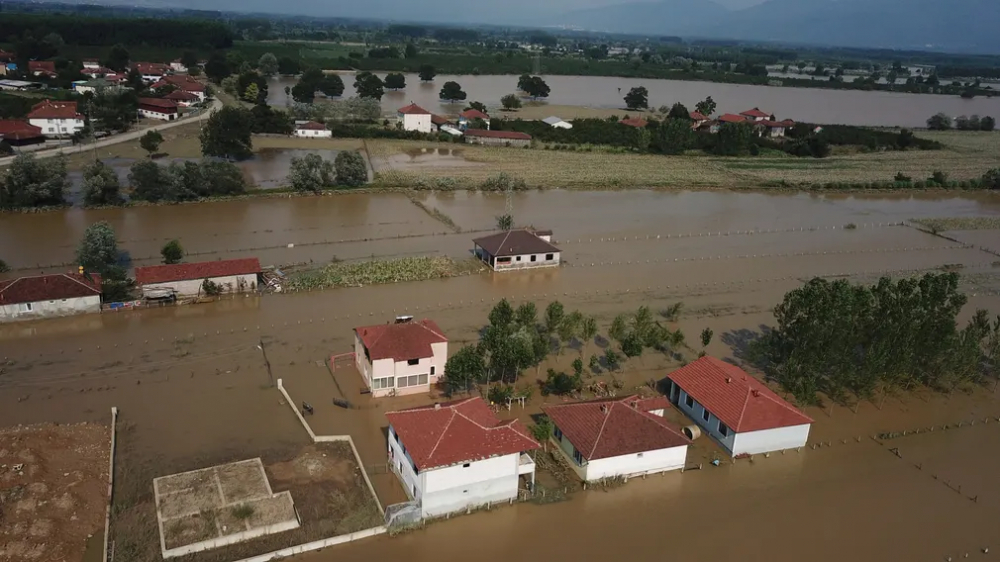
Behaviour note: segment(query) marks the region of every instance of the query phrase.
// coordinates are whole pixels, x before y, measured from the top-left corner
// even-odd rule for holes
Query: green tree
[[[980,121],[980,126],[981,130],[986,131],[994,131],[996,124],[995,118],[991,116],[984,116]]]
[[[681,120],[690,121],[690,113],[686,107],[682,104],[678,102],[672,105],[670,110],[667,116],[668,119],[676,119]]]
[[[334,185],[335,181],[334,165],[313,152],[302,157],[292,157],[288,180],[293,189],[297,191],[309,191],[317,193],[323,189]]]
[[[545,329],[548,334],[556,334],[565,317],[565,310],[563,305],[557,301],[552,301],[547,307],[545,311],[544,320]]]
[[[146,132],[140,139],[140,145],[148,154],[150,158],[157,151],[164,140],[162,134],[158,131],[151,129]]]
[[[681,154],[686,150],[692,147],[694,142],[694,133],[691,128],[691,122],[686,119],[667,119],[660,124],[656,132],[656,142],[659,149],[663,154],[672,155],[677,155]]]
[[[244,160],[252,157],[252,114],[246,109],[231,107],[224,107],[211,115],[203,129],[200,135],[202,151],[203,155],[235,160]]]
[[[582,339],[583,346],[581,346],[581,356],[587,345],[591,344],[598,333],[598,328],[596,318],[589,316],[583,319],[583,321],[581,325],[579,334]]]
[[[127,49],[121,44],[115,44],[110,50],[106,58],[104,59],[102,65],[116,72],[124,72],[129,65],[130,59],[130,55]]]
[[[530,430],[535,440],[542,444],[544,449],[547,450],[547,445],[554,432],[554,425],[549,417],[544,415],[542,415],[537,418],[536,423],[531,426]]]
[[[474,346],[466,345],[461,348],[447,360],[444,371],[444,375],[441,380],[446,393],[450,396],[458,392],[470,393],[477,384],[482,381],[486,371],[485,359],[481,350]]]
[[[515,94],[507,94],[501,98],[501,103],[504,109],[508,111],[518,109],[522,107],[521,99]]]
[[[242,99],[250,103],[257,103],[260,92],[257,83],[251,82],[242,93]]]
[[[419,67],[418,73],[420,80],[426,82],[433,81],[436,75],[436,71],[434,67],[428,64],[424,64]]]
[[[644,87],[632,87],[624,97],[626,107],[630,110],[648,109],[648,90]]]
[[[163,201],[175,201],[181,199],[175,188],[174,179],[167,170],[151,160],[132,163],[128,177],[129,183],[132,189],[132,199],[154,202]]]
[[[697,103],[695,107],[696,111],[709,118],[715,111],[717,107],[716,103],[710,95],[704,100]]]
[[[76,253],[76,262],[88,272],[93,272],[104,275],[118,266],[120,254],[117,244],[116,235],[112,226],[107,221],[101,221],[90,225],[85,231]]]
[[[479,111],[483,113],[488,113],[488,109],[487,109],[486,105],[478,101],[471,101],[465,108],[465,110],[474,110]]]
[[[527,81],[521,84],[519,80],[519,88],[523,91],[530,97],[534,99],[546,98],[550,95],[551,89],[543,79],[539,76],[530,76]]]
[[[172,239],[161,248],[161,255],[164,264],[175,264],[180,263],[184,256],[184,250],[180,243],[177,239]]]
[[[514,313],[514,320],[518,325],[526,327],[535,327],[537,324],[537,309],[535,304],[529,301],[524,303],[518,307]]]
[[[374,75],[369,73],[356,83],[356,90],[359,97],[380,100],[384,94],[384,85],[381,79]]]
[[[406,87],[404,74],[399,73],[390,73],[386,75],[384,83],[385,88],[392,90],[400,90]]]
[[[605,351],[605,361],[607,364],[610,371],[615,371],[619,368],[621,359],[617,352],[609,348]]]
[[[278,61],[278,73],[282,75],[295,75],[301,72],[299,61],[290,57],[286,56],[280,58]]]
[[[749,154],[752,143],[752,130],[749,124],[743,123],[726,123],[721,126],[719,131],[714,149],[715,153],[722,156],[741,156]]]
[[[85,167],[83,175],[83,194],[85,206],[121,205],[123,202],[120,192],[120,182],[117,173],[101,160],[97,160]]]
[[[503,231],[508,231],[512,229],[514,225],[513,216],[509,214],[505,214],[503,215],[497,216],[497,229]]]
[[[981,181],[982,187],[989,189],[1000,189],[1000,168],[994,168],[989,170],[982,176]]]
[[[260,73],[264,76],[272,76],[278,73],[278,58],[272,53],[268,52],[262,55],[258,61],[257,67]]]
[[[180,63],[190,71],[192,69],[198,67],[198,57],[196,53],[189,50],[185,50],[179,58]]]
[[[639,128],[634,128],[634,145],[637,152],[643,153],[648,152],[650,145],[652,136],[649,130],[643,126]]]
[[[363,157],[358,152],[345,150],[339,152],[335,158],[334,164],[336,172],[336,180],[338,184],[353,187],[358,187],[368,182],[368,174],[367,165]]]
[[[204,67],[205,75],[213,82],[217,84],[221,83],[221,81],[232,73],[232,69],[225,55],[220,52],[216,52],[210,56]]]
[[[461,87],[457,82],[451,81],[447,81],[442,87],[439,94],[440,99],[449,101],[449,102],[453,103],[457,101],[464,101],[468,95],[461,89]]]
[[[929,130],[947,130],[951,128],[952,122],[951,118],[943,113],[938,113],[929,118],[926,123]]]
[[[314,101],[316,88],[314,84],[308,83],[301,80],[290,89],[290,94],[295,102],[302,103],[311,103]]]
[[[64,205],[63,193],[70,185],[67,174],[65,158],[59,157],[39,160],[32,154],[21,154],[14,158],[0,184],[0,208],[18,208]]]
[[[714,333],[710,328],[706,327],[701,333],[701,342],[703,347],[707,347],[711,343]]]
[[[324,75],[317,83],[317,89],[323,93],[326,97],[340,97],[343,93],[345,86],[341,77],[336,74]]]
[[[412,59],[418,56],[418,50],[416,46],[412,43],[407,43],[405,48],[404,53],[406,59]]]
[[[10,267],[4,260],[0,260],[0,273],[6,273],[12,270]]]
[[[201,197],[214,196],[237,195],[245,193],[247,189],[247,181],[241,169],[232,162],[213,159],[204,159],[197,165],[201,180],[199,185],[187,184],[184,189],[192,192]]]
[[[107,89],[97,93],[93,98],[84,100],[85,111],[89,115],[90,123],[94,130],[109,133],[115,133],[128,130],[137,120],[138,106],[138,97],[132,90],[118,91]]]

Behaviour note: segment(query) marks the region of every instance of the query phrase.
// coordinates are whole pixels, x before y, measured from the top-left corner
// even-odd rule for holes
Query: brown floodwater
[[[709,82],[591,76],[543,76],[552,91],[546,103],[607,108],[624,108],[623,96],[633,87],[644,86],[649,91],[649,106],[656,107],[681,102],[690,108],[710,95],[717,102],[719,113],[738,113],[754,107],[776,114],[778,118],[817,123],[883,126],[924,127],[929,116],[942,112],[952,115],[1000,115],[1000,98],[979,97],[969,100],[957,96],[842,90],[794,88],[714,83]],[[502,96],[515,92],[518,77],[513,75],[438,75],[433,83],[421,83],[417,74],[406,74],[406,90],[386,92],[382,99],[383,111],[391,113],[410,103],[417,103],[429,111],[454,114],[462,110],[465,105],[442,102],[439,98],[440,86],[447,81],[457,81],[468,95],[468,99],[498,107]],[[284,106],[288,100],[283,88],[294,86],[295,78],[279,77],[269,83],[268,100],[271,105]],[[354,96],[353,75],[344,74],[344,97]]]

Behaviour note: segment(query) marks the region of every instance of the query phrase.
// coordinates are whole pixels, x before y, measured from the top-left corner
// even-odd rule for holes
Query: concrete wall
[[[70,136],[84,127],[84,119],[29,119],[30,124],[41,128],[43,133],[46,137],[61,136]]]
[[[433,127],[430,114],[418,115],[405,114],[402,121],[404,130],[409,131],[418,131],[424,133],[430,133],[433,131]]]
[[[92,296],[27,303],[12,304],[0,306],[0,323],[5,322],[72,315],[79,314],[101,312],[100,295]]]
[[[802,425],[739,433],[735,437],[735,444],[733,450],[733,455],[746,454],[757,454],[774,451],[804,447],[809,436],[810,424]]]
[[[694,399],[692,407],[687,405],[688,394],[682,389],[678,389],[678,396],[677,407],[698,424],[705,432],[718,442],[725,449],[733,455],[738,454],[733,452],[736,433],[730,428],[727,435],[723,436],[719,429],[720,420],[713,414],[708,413],[708,420],[704,420],[705,408]],[[670,396],[675,395],[672,390]]]
[[[210,278],[210,280],[223,286],[223,292],[247,292],[255,290],[257,281],[257,274],[244,274],[246,275],[229,276]],[[148,288],[156,287],[171,288],[175,290],[180,296],[197,296],[202,294],[202,286],[204,279],[196,279],[144,285]],[[242,280],[242,290],[240,287]]]
[[[387,529],[384,525],[372,528],[302,544],[267,553],[242,559],[234,562],[271,562],[295,555],[345,543],[386,533]]]
[[[609,477],[622,476],[626,477],[645,474],[652,474],[684,468],[688,445],[681,446],[594,460],[588,462],[585,468],[585,479],[591,481]]]
[[[421,512],[424,517],[434,517],[494,502],[507,501],[518,496],[518,470],[520,453],[516,453],[468,463],[425,471],[421,475],[424,490],[421,500]]]

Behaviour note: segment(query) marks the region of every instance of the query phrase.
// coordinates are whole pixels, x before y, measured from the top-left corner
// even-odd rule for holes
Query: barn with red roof
[[[803,447],[806,443],[813,420],[771,390],[739,367],[710,356],[705,356],[669,374],[670,388],[669,399],[734,456],[745,454],[756,454]]]
[[[565,455],[568,463],[583,481],[591,481],[617,477],[629,477],[682,469],[685,464],[689,440],[664,418],[665,410],[671,406],[665,397],[648,398],[632,395],[623,397],[542,406],[543,410],[552,421],[554,426],[553,439]]]
[[[148,298],[162,298],[170,296],[199,296],[205,293],[205,280],[218,285],[222,293],[242,293],[256,290],[258,278],[261,268],[258,258],[236,259],[139,267],[135,268],[135,281],[142,289],[144,296]]]
[[[388,436],[388,461],[410,498],[419,505],[422,518],[435,517],[492,503],[509,501],[518,497],[523,475],[525,489],[534,485],[535,460],[527,453],[541,447],[518,420],[501,421],[481,398],[474,397],[455,401],[385,413],[389,423]]]
[[[371,393],[374,397],[411,394],[428,392],[442,374],[447,360],[448,339],[433,320],[426,319],[415,321],[410,316],[403,316],[390,323],[355,328],[354,352],[356,365]]]

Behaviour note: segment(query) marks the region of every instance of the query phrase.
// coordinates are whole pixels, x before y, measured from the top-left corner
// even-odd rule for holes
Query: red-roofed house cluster
[[[535,461],[526,453],[541,447],[518,420],[501,421],[481,398],[475,397],[431,406],[388,412],[388,458],[390,465],[401,481],[407,493],[419,506],[421,516],[425,518],[439,516],[497,502],[505,502],[518,498],[522,475],[526,478],[525,486],[534,486]]]
[[[428,392],[443,374],[448,355],[448,340],[434,321],[426,319],[418,321],[406,316],[398,318],[392,323],[354,328],[354,352],[356,365],[371,393],[374,397],[401,395]]]
[[[774,115],[765,112],[756,107],[738,114],[725,113],[714,120],[698,112],[691,112],[690,116],[693,122],[693,128],[697,130],[706,130],[711,133],[717,133],[722,124],[749,124],[758,136],[777,137],[784,137],[787,130],[795,125],[794,121],[788,119],[777,121]]]
[[[513,131],[496,131],[490,130],[490,119],[488,114],[475,109],[467,109],[460,113],[457,125],[446,118],[435,114],[413,103],[397,110],[398,125],[404,130],[426,133],[445,132],[454,136],[464,136],[467,143],[485,145],[522,147],[531,144],[532,137],[525,133]],[[472,124],[480,120],[485,124],[485,128],[471,128]]]

